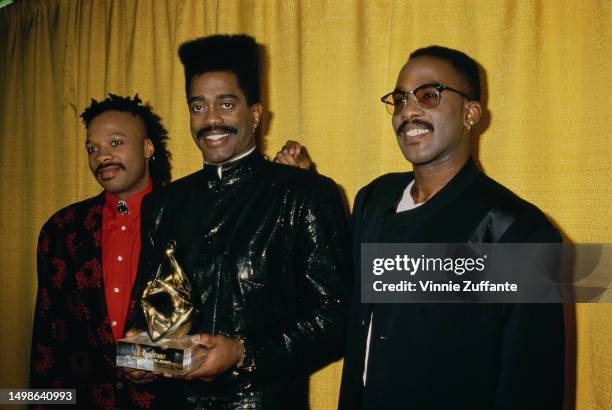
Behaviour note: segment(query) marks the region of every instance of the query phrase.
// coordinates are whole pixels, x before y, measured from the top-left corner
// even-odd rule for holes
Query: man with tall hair
[[[130,296],[136,273],[140,246],[140,204],[145,195],[166,185],[170,180],[170,154],[166,149],[167,133],[157,115],[136,96],[131,98],[111,94],[101,101],[92,100],[91,105],[81,114],[87,133],[85,145],[89,166],[95,178],[104,189],[99,195],[68,206],[55,213],[43,226],[38,241],[38,290],[32,342],[30,384],[32,388],[75,388],[77,404],[80,408],[168,408],[162,397],[155,397],[152,386],[139,386],[124,381],[123,373],[115,365],[115,342],[124,334],[124,325],[130,309]]]
[[[192,137],[203,156],[203,169],[171,184],[162,192],[153,194],[143,202],[143,238],[140,275],[144,284],[162,260],[166,246],[171,240],[176,242],[174,255],[191,280],[197,313],[192,324],[193,341],[208,348],[207,360],[185,378],[184,387],[185,406],[189,408],[233,408],[297,409],[306,407],[306,385],[308,373],[339,357],[344,341],[347,316],[346,290],[342,280],[350,262],[347,228],[339,192],[333,181],[317,174],[267,161],[256,148],[255,134],[263,112],[260,95],[258,44],[247,35],[214,35],[181,44],[179,55],[185,69],[186,91]]]
[[[560,305],[502,304],[361,304],[360,255],[362,243],[554,243],[562,241],[560,235],[539,209],[480,172],[470,154],[470,130],[479,123],[481,115],[479,73],[477,63],[463,52],[439,46],[430,46],[413,52],[399,74],[395,89],[381,98],[391,116],[400,149],[414,172],[386,174],[376,179],[358,192],[353,209],[353,253],[355,280],[341,388],[340,409],[539,409],[561,409],[563,396],[564,349],[563,313]],[[311,161],[299,143],[290,140],[276,156],[277,161],[288,165],[306,167]]]

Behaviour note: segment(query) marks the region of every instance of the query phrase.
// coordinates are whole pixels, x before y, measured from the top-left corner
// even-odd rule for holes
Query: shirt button
[[[124,226],[121,226],[120,230],[121,228],[121,231],[125,231],[127,229],[126,226],[122,225]]]
[[[117,321],[112,321],[111,325],[114,327],[117,326]]]
[[[122,261],[123,259],[123,257],[122,256],[118,256],[117,259],[118,261]]]
[[[120,291],[118,287],[116,287],[113,289],[114,293],[119,293],[119,291]]]

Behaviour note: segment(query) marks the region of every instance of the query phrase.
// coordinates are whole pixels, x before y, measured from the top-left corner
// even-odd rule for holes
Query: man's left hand
[[[221,335],[213,335],[201,333],[192,336],[192,341],[196,344],[204,345],[208,350],[206,359],[200,367],[182,377],[188,380],[201,379],[208,382],[211,381],[229,369],[237,365],[244,355],[244,347],[238,340]]]
[[[297,141],[288,140],[280,151],[276,155],[274,162],[304,169],[310,169],[313,165],[312,161],[305,148]]]
[[[145,384],[150,383],[156,380],[160,375],[160,373],[134,369],[130,368],[122,367],[117,367],[124,372],[124,374],[129,381],[136,384]],[[135,329],[131,329],[126,332],[124,337],[131,337],[136,335],[142,332],[142,330]]]

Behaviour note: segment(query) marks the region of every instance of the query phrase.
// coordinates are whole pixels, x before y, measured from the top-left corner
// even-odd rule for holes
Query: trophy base
[[[196,369],[206,360],[207,347],[192,343],[189,335],[179,339],[162,339],[156,342],[152,342],[147,333],[143,332],[131,337],[121,339],[117,341],[117,353],[116,360],[117,366],[149,371],[179,375],[184,375]]]

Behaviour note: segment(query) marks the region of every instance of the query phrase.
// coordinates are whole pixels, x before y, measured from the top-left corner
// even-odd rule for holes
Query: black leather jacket
[[[345,215],[337,187],[331,179],[303,170],[269,162],[256,151],[246,157],[223,166],[221,178],[217,166],[206,165],[204,169],[172,183],[165,190],[151,194],[142,204],[142,245],[138,292],[155,271],[170,240],[176,241],[175,257],[191,279],[197,306],[197,313],[191,333],[210,333],[245,338],[247,360],[253,359],[256,368],[252,373],[222,378],[212,383],[191,382],[187,395],[229,395],[228,408],[238,404],[231,398],[248,387],[260,395],[259,386],[283,386],[296,379],[303,380],[308,372],[340,357],[345,340],[345,327],[348,313],[347,292],[344,279],[350,276],[350,246]]]

